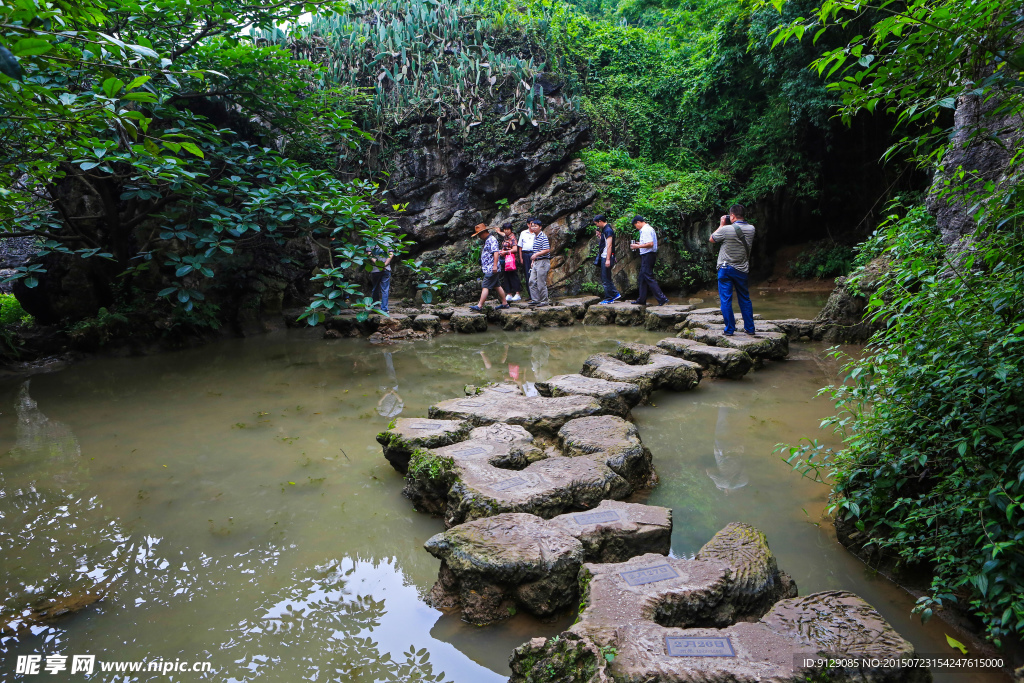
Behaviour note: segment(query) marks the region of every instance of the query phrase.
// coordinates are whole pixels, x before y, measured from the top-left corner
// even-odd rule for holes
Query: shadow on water
[[[212,663],[210,674],[133,674],[131,680],[446,681],[472,683],[505,680],[510,650],[532,637],[557,633],[572,623],[571,614],[548,624],[521,616],[482,630],[426,606],[422,599],[436,578],[438,565],[421,544],[442,529],[440,521],[415,512],[401,494],[402,478],[384,461],[374,437],[396,415],[424,415],[429,404],[458,395],[465,385],[508,380],[530,387],[536,380],[577,371],[588,354],[613,349],[616,340],[654,342],[666,335],[637,329],[572,327],[527,334],[495,331],[473,336],[450,335],[414,344],[374,347],[361,340],[324,340],[301,330],[151,357],[95,360],[24,383],[0,383],[0,613],[6,623],[24,619],[24,610],[47,597],[102,593],[103,599],[51,623],[0,635],[0,680],[32,680],[14,675],[15,654],[95,654],[100,661],[180,660]],[[691,555],[728,521],[748,521],[761,528],[803,592],[840,586],[863,595],[924,652],[943,652],[941,628],[923,628],[909,616],[911,598],[868,572],[837,544],[821,516],[827,490],[796,476],[772,452],[773,444],[813,433],[830,406],[812,397],[834,372],[820,347],[794,345],[794,358],[736,382],[705,381],[695,393],[655,396],[654,405],[635,410],[643,439],[653,452],[662,482],[649,501],[674,508],[673,554]]]

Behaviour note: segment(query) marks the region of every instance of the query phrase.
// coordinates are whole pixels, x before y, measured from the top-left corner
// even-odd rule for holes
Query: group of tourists
[[[549,305],[547,281],[550,265],[550,242],[538,218],[530,218],[527,222],[527,227],[517,238],[511,222],[505,223],[493,235],[486,224],[481,223],[475,227],[473,236],[483,241],[480,260],[483,275],[481,295],[478,304],[468,308],[480,312],[492,289],[501,301],[498,309],[509,308],[508,301],[522,301],[522,281],[519,275],[520,265],[524,271],[530,306],[541,307]]]
[[[547,283],[551,262],[551,244],[539,218],[530,217],[526,228],[517,237],[512,222],[507,222],[494,232],[484,223],[476,225],[472,236],[482,241],[480,264],[483,276],[479,301],[470,310],[480,311],[492,291],[500,301],[499,309],[509,309],[509,303],[524,300],[523,280],[527,285],[525,293],[532,308],[550,305]],[[738,300],[745,334],[756,335],[748,286],[750,252],[756,228],[744,219],[745,207],[737,203],[721,218],[719,227],[710,236],[711,244],[720,245],[717,267],[718,288],[725,325],[724,335],[732,336],[737,329],[732,304],[734,292]],[[638,296],[631,304],[646,305],[648,297],[653,295],[658,305],[668,305],[669,299],[662,291],[654,273],[658,247],[658,237],[654,228],[641,216],[637,215],[631,221],[639,237],[630,241],[629,249],[639,253]],[[616,261],[614,228],[602,214],[592,218],[599,244],[596,262],[605,295],[600,304],[612,304],[623,298],[616,288],[612,274]],[[371,280],[374,300],[381,302],[381,310],[387,313],[392,254],[376,248],[368,253],[372,261]]]

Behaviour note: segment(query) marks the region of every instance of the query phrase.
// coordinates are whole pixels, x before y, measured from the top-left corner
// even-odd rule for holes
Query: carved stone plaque
[[[678,657],[737,657],[729,637],[701,637],[679,636],[665,636],[667,656]]]
[[[511,477],[513,478],[506,479],[491,485],[491,488],[497,491],[506,491],[528,483],[527,480],[521,477]]]
[[[622,520],[621,519],[619,512],[614,510],[605,510],[572,515],[574,520],[579,525],[589,525]]]
[[[420,430],[434,429],[438,429],[440,427],[436,423],[420,422],[409,426],[413,429]]]
[[[679,575],[673,567],[667,564],[662,564],[624,572],[620,572],[620,576],[625,580],[628,585],[637,586],[661,581],[678,577]]]

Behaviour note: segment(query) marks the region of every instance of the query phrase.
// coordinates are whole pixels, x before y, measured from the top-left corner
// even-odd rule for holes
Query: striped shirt
[[[536,234],[534,238],[533,250],[535,253],[541,251],[550,249],[550,243],[546,234],[542,231]],[[550,259],[550,252],[537,257],[537,260]]]

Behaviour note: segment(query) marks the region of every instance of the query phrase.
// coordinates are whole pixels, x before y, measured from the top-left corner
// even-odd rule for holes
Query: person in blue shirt
[[[597,236],[599,240],[599,252],[596,262],[599,270],[604,291],[604,299],[599,303],[604,304],[610,304],[622,298],[621,294],[616,290],[612,276],[612,269],[615,263],[614,243],[615,235],[613,227],[608,223],[604,215],[598,215],[593,218],[593,223],[597,229]]]

